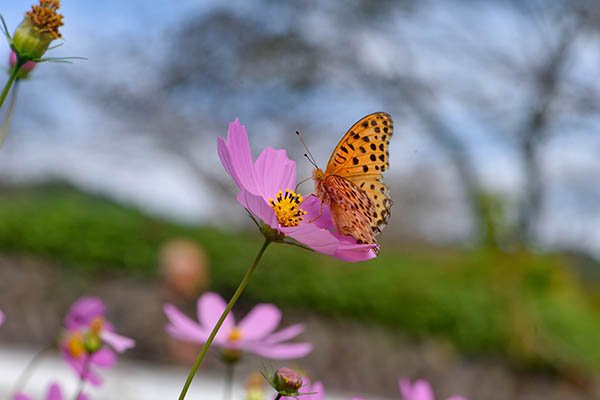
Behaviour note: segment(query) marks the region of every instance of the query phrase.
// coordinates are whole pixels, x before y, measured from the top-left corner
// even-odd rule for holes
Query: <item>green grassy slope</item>
[[[245,295],[249,302],[267,301],[288,308],[313,310],[326,315],[338,315],[372,321],[419,338],[434,337],[448,340],[464,353],[503,355],[522,367],[535,365],[560,369],[600,369],[600,347],[597,340],[600,329],[600,310],[569,270],[569,266],[561,256],[522,253],[509,255],[483,251],[464,252],[456,250],[396,250],[384,246],[378,259],[362,264],[346,264],[290,246],[274,245],[268,251]],[[89,273],[109,271],[153,278],[157,254],[162,243],[173,237],[189,237],[205,247],[211,262],[213,288],[226,295],[231,294],[261,243],[258,233],[234,234],[210,227],[197,228],[179,225],[147,216],[135,210],[61,186],[47,186],[31,189],[0,189],[0,252],[29,253],[65,263],[66,267]]]

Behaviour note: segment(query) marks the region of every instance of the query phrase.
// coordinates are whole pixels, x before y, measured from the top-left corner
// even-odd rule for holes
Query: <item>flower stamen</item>
[[[270,198],[269,202],[274,211],[280,225],[284,227],[291,227],[296,226],[305,218],[301,217],[307,213],[299,207],[303,200],[302,196],[288,189],[287,188],[284,194],[281,190],[277,193],[276,199]]]
[[[26,12],[26,18],[28,18],[34,26],[38,28],[40,32],[48,33],[53,39],[57,39],[61,37],[59,29],[63,24],[63,16],[57,13],[57,11],[60,6],[59,0],[40,0],[39,5],[33,5],[30,11]]]

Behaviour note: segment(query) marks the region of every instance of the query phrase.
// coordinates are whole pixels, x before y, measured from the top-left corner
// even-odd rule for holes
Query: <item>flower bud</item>
[[[298,391],[301,387],[303,383],[302,376],[298,373],[290,368],[282,367],[277,370],[274,375],[272,382],[274,389],[280,394],[287,396],[296,396],[299,394]]]
[[[23,20],[14,32],[11,43],[11,47],[17,54],[19,59],[24,61],[39,60],[45,53],[48,49],[52,41],[61,37],[59,27],[63,25],[62,19],[62,15],[58,14],[57,10],[60,6],[59,0],[39,0],[39,5],[34,5],[31,10],[27,12]]]

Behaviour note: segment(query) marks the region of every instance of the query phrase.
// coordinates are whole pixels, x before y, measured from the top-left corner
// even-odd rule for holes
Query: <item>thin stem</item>
[[[22,371],[12,389],[12,394],[11,398],[19,392],[23,390],[25,386],[28,382],[32,374],[34,368],[39,362],[45,354],[48,351],[55,346],[52,344],[48,344],[39,350],[30,360]]]
[[[78,400],[82,394],[85,386],[86,380],[89,370],[92,355],[88,354],[84,363],[77,390],[73,399],[74,400]]]
[[[235,362],[227,362],[226,365],[226,375],[225,380],[224,395],[223,399],[226,400],[231,400],[232,391],[234,379]]]
[[[19,84],[19,79],[14,83],[14,87],[11,93],[9,102],[8,109],[5,114],[4,119],[0,128],[0,147],[3,145],[6,138],[11,125],[12,117],[15,109]]]
[[[12,70],[11,74],[1,94],[0,95],[0,108],[2,108],[2,106],[7,96],[12,85],[16,79],[19,71],[23,63],[19,58],[18,56],[17,58],[17,62],[13,69]]]
[[[255,259],[247,271],[241,282],[210,334],[207,340],[202,347],[191,369],[184,385],[178,399],[181,400],[185,399],[185,397],[188,391],[192,381],[206,354],[216,335],[227,316],[245,289],[249,282],[251,277],[271,240],[266,238]]]
[[[275,399],[273,400],[277,400],[281,399],[282,395],[283,394],[278,393]]]

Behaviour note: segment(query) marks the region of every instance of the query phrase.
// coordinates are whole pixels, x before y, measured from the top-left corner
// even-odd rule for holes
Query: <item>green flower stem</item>
[[[17,63],[13,69],[8,81],[7,82],[0,96],[0,108],[2,108],[4,102],[11,88],[17,77],[19,71],[23,64],[24,64],[22,60],[19,60],[19,58],[17,58]]]
[[[247,286],[256,268],[266,249],[271,242],[271,239],[266,238],[255,259],[247,271],[241,282],[210,334],[207,340],[202,347],[191,369],[184,385],[178,399],[181,400],[185,399],[185,397],[188,391],[192,381],[206,354],[216,335],[227,316]]]
[[[11,398],[17,393],[22,391],[28,382],[35,367],[41,360],[46,353],[50,350],[54,348],[54,344],[52,343],[40,349],[30,360],[22,371],[17,380],[12,390],[12,394]]]
[[[78,387],[75,393],[73,400],[78,400],[81,395],[82,395],[85,385],[88,372],[90,367],[92,354],[88,354],[84,364],[78,385]]]
[[[20,80],[17,80],[14,84],[13,90],[10,94],[10,97],[7,111],[3,114],[5,114],[4,119],[0,128],[0,147],[3,145],[6,138],[11,125],[12,117],[15,109],[19,84]]]
[[[227,362],[226,365],[226,375],[225,380],[224,395],[223,399],[226,400],[231,400],[232,391],[233,387],[234,379],[235,363],[233,362]]]

